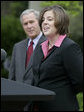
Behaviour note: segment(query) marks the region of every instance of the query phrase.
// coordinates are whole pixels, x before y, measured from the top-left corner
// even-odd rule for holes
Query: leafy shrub
[[[2,17],[1,20],[1,48],[4,48],[9,56],[10,54],[11,56],[12,50],[12,49],[15,43],[25,38],[26,37],[21,25],[21,24],[18,18],[17,18],[13,16],[4,16],[6,17]]]

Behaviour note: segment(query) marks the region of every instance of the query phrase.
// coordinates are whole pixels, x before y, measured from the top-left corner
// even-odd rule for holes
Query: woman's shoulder
[[[75,41],[68,37],[66,37],[63,41],[61,45],[61,50],[64,51],[68,51],[70,49],[76,48],[80,48],[80,45],[79,47],[78,43],[75,42]]]
[[[76,42],[69,37],[66,37],[63,41],[63,43],[61,44],[66,45],[77,44]]]
[[[78,44],[73,40],[69,37],[66,37],[63,41],[61,45],[61,47],[65,48],[73,45],[77,45],[78,47]]]

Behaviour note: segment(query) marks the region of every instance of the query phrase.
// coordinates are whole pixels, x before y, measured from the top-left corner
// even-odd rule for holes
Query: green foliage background
[[[11,2],[9,1],[10,3],[9,14],[3,15],[2,13],[1,18],[1,48],[5,49],[7,53],[8,56],[11,56],[13,47],[15,43],[20,41],[21,40],[22,40],[27,37],[26,36],[23,30],[20,22],[19,17],[22,11],[28,7],[28,1],[15,1]],[[42,1],[41,6],[41,7],[45,8],[44,7],[52,5],[60,5],[64,7],[64,8],[67,12],[70,18],[70,28],[69,26],[70,32],[70,38],[71,38],[79,44],[83,52],[83,1]],[[77,96],[80,107],[80,111],[83,111],[83,93],[79,93]],[[8,71],[4,70],[3,68],[3,64],[1,64],[1,76],[7,78],[8,76]],[[1,2],[2,6],[3,9],[3,3],[6,1],[2,1],[4,2]],[[6,8],[6,5],[5,6]]]
[[[1,44],[2,42],[1,47],[3,48],[7,51],[8,55],[11,55],[11,53],[14,43],[15,43],[25,38],[26,37],[21,25],[19,21],[19,19],[14,16],[5,16],[7,17],[2,17],[1,20],[1,38],[2,36],[1,40]]]

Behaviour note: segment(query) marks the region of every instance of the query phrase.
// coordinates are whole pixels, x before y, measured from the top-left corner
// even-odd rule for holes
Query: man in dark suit
[[[24,30],[28,38],[19,42],[14,45],[12,56],[11,61],[9,73],[9,79],[25,83],[30,84],[31,84],[33,74],[32,73],[31,64],[32,66],[32,58],[29,59],[31,60],[29,61],[27,66],[26,64],[26,60],[27,56],[28,55],[30,54],[27,54],[27,51],[30,45],[31,41],[33,41],[33,51],[37,48],[39,44],[46,40],[46,39],[43,35],[40,29],[38,19],[39,21],[39,12],[33,9],[26,9],[28,10],[24,10],[21,15],[20,18],[21,23]],[[24,109],[28,110],[28,106]],[[30,56],[32,57],[32,55]]]
[[[19,42],[14,45],[12,56],[10,67],[9,74],[9,79],[15,80],[17,81],[24,82],[30,84],[31,84],[32,74],[32,70],[30,70],[31,66],[31,62],[30,60],[27,66],[28,67],[25,67],[27,54],[27,50],[29,46],[31,41],[33,40],[33,50],[42,42],[45,40],[45,39],[40,29],[38,20],[39,18],[39,12],[34,10],[35,9],[26,9],[28,10],[24,10],[21,15],[20,18],[21,23],[24,30],[28,38]]]

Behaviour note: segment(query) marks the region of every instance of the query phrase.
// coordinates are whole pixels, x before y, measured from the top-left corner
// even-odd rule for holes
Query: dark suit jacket
[[[13,50],[11,61],[9,73],[9,79],[16,80],[17,81],[26,83],[31,84],[31,80],[33,75],[32,72],[31,67],[32,63],[31,65],[32,61],[32,59],[30,59],[30,61],[26,69],[25,68],[26,53],[26,50],[29,39],[28,38],[20,42],[15,44]],[[39,44],[46,40],[46,38],[42,35],[43,36],[39,39],[38,44],[37,43],[35,50],[37,48]]]
[[[67,37],[63,40],[63,41],[60,47],[58,47],[54,46],[52,50],[44,60],[43,59],[43,53],[40,45],[36,50],[34,54],[33,63],[33,70],[34,76],[33,81],[33,85],[36,86],[47,89],[51,90],[56,92],[56,98],[52,101],[39,102],[39,110],[46,111],[73,111],[78,110],[78,103],[76,98],[76,94],[82,91],[83,81],[83,57],[80,49],[77,43],[76,43]]]

